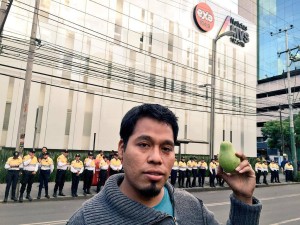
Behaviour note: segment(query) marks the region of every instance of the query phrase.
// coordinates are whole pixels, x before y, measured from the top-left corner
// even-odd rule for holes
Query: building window
[[[65,135],[69,135],[70,134],[70,130],[71,118],[72,111],[73,110],[69,109],[67,111],[66,121],[65,134]]]
[[[173,78],[171,81],[171,92],[174,93],[174,90],[175,82]]]
[[[154,89],[155,85],[155,81],[156,77],[155,79],[155,74],[150,74],[150,87],[153,87]]]
[[[3,130],[6,131],[8,130],[9,124],[10,115],[11,109],[11,102],[6,102],[5,112],[4,115]]]
[[[107,70],[107,79],[111,79],[112,75],[112,63],[108,63]]]
[[[135,80],[135,69],[133,68],[129,68],[128,77],[128,82],[129,84],[133,84],[134,86]]]
[[[164,83],[163,86],[164,84],[163,89],[165,92],[167,88],[167,79],[168,78],[164,77]]]
[[[182,82],[181,85],[181,94],[186,95],[186,82]]]
[[[42,116],[43,114],[43,106],[39,106],[37,112],[37,116],[36,127],[36,131],[37,133],[41,133]]]

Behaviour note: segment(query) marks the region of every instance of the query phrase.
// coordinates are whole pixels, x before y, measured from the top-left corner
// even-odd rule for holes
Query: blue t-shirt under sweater
[[[164,187],[164,195],[162,199],[159,204],[153,207],[153,208],[157,210],[165,213],[169,215],[174,216],[174,214],[172,205],[170,197],[168,191],[166,187]]]

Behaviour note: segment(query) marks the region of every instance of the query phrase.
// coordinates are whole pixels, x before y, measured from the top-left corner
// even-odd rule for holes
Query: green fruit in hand
[[[240,158],[238,158],[235,154],[235,150],[231,142],[223,141],[220,146],[219,159],[219,165],[223,168],[225,172],[230,173],[234,172],[240,163]]]

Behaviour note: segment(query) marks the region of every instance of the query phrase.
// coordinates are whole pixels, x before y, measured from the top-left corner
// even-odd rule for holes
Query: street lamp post
[[[214,139],[215,119],[215,92],[216,72],[216,53],[217,41],[221,38],[225,36],[232,36],[236,33],[235,32],[230,30],[231,31],[227,31],[219,35],[214,39],[213,38],[212,47],[212,66],[211,85],[211,104],[210,123],[210,139],[209,137],[210,143],[210,158],[213,158],[214,156]]]

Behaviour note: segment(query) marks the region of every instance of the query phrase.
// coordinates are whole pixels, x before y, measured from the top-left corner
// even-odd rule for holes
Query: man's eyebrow
[[[147,135],[142,135],[138,137],[135,139],[139,141],[142,140],[153,141],[151,137]]]
[[[138,141],[143,140],[145,140],[153,142],[153,140],[150,136],[146,135],[142,135],[138,137],[137,138],[136,140]],[[168,145],[174,146],[174,142],[170,140],[164,140],[162,143],[163,145],[167,144]]]

